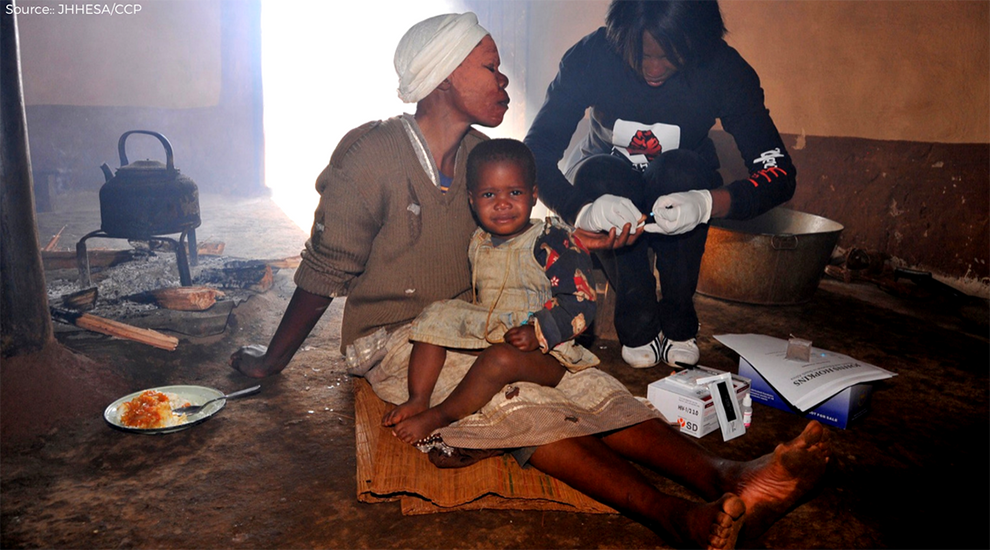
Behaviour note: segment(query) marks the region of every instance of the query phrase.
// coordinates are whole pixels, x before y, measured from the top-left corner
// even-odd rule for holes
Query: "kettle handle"
[[[130,130],[121,135],[118,142],[118,149],[120,160],[120,166],[125,166],[129,164],[125,150],[125,142],[128,136],[136,133],[150,135],[155,137],[160,141],[164,148],[166,153],[166,168],[169,173],[175,172],[172,147],[165,136],[156,132],[144,130]]]

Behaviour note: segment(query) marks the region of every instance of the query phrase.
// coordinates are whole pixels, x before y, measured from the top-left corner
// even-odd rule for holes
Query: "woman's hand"
[[[581,228],[590,231],[607,231],[611,229],[633,224],[642,219],[642,214],[629,198],[606,194],[599,197],[592,202],[583,206],[577,215],[574,223],[575,227]]]
[[[265,359],[268,347],[260,345],[248,345],[240,348],[232,354],[229,361],[229,365],[236,370],[247,376],[254,378],[263,378],[272,374],[271,369],[265,363]]]
[[[504,336],[504,341],[521,351],[527,352],[539,349],[539,341],[536,335],[534,326],[529,324],[509,329]]]
[[[647,220],[644,214],[634,231],[632,224],[627,223],[623,226],[621,232],[617,232],[617,228],[612,228],[608,233],[602,232],[593,232],[578,228],[575,229],[573,233],[589,251],[613,250],[632,245],[639,237],[643,232],[643,223]]]
[[[282,371],[288,364],[332,301],[332,298],[313,294],[297,287],[268,346],[250,345],[242,347],[232,354],[229,361],[231,367],[244,375],[255,378],[263,378]]]
[[[669,235],[678,235],[691,231],[700,224],[707,224],[711,217],[713,206],[713,200],[712,193],[708,190],[690,190],[690,191],[674,193],[659,197],[653,205],[654,223],[644,226],[647,232]]]

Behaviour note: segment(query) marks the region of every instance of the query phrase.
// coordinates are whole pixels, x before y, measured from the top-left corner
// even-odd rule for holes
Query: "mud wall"
[[[19,15],[25,99],[38,210],[50,209],[68,192],[98,189],[105,182],[99,166],[105,162],[115,169],[120,163],[117,151],[118,138],[127,130],[146,129],[163,133],[173,146],[175,166],[195,181],[202,192],[263,194],[263,144],[260,63],[260,2],[256,0],[200,0],[179,2],[151,1],[110,5],[117,13],[93,12],[103,4],[63,4],[39,1],[17,3],[22,10],[48,8],[48,15],[34,11]],[[155,138],[137,135],[127,140],[127,158],[165,160],[164,150]]]
[[[799,172],[799,187],[789,206],[838,220],[846,227],[839,246],[863,248],[887,254],[907,265],[939,273],[965,289],[986,294],[990,283],[988,210],[990,198],[990,3],[984,1],[792,2],[743,1],[725,3],[724,10],[730,30],[730,41],[758,69],[768,96],[768,105],[794,156]],[[774,20],[771,32],[752,32]]]

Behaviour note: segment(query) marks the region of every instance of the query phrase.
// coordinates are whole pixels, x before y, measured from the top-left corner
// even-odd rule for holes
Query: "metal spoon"
[[[203,408],[209,404],[222,399],[228,399],[251,394],[258,392],[261,388],[261,384],[237,391],[218,397],[211,399],[200,405],[191,405],[178,408],[171,411],[175,414],[182,415],[182,414],[191,415],[200,412]]]

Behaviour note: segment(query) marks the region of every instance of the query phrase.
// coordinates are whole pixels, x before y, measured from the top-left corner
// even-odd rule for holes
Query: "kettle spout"
[[[109,182],[114,176],[108,164],[104,163],[100,166],[100,167],[104,174],[106,179],[106,182]]]

